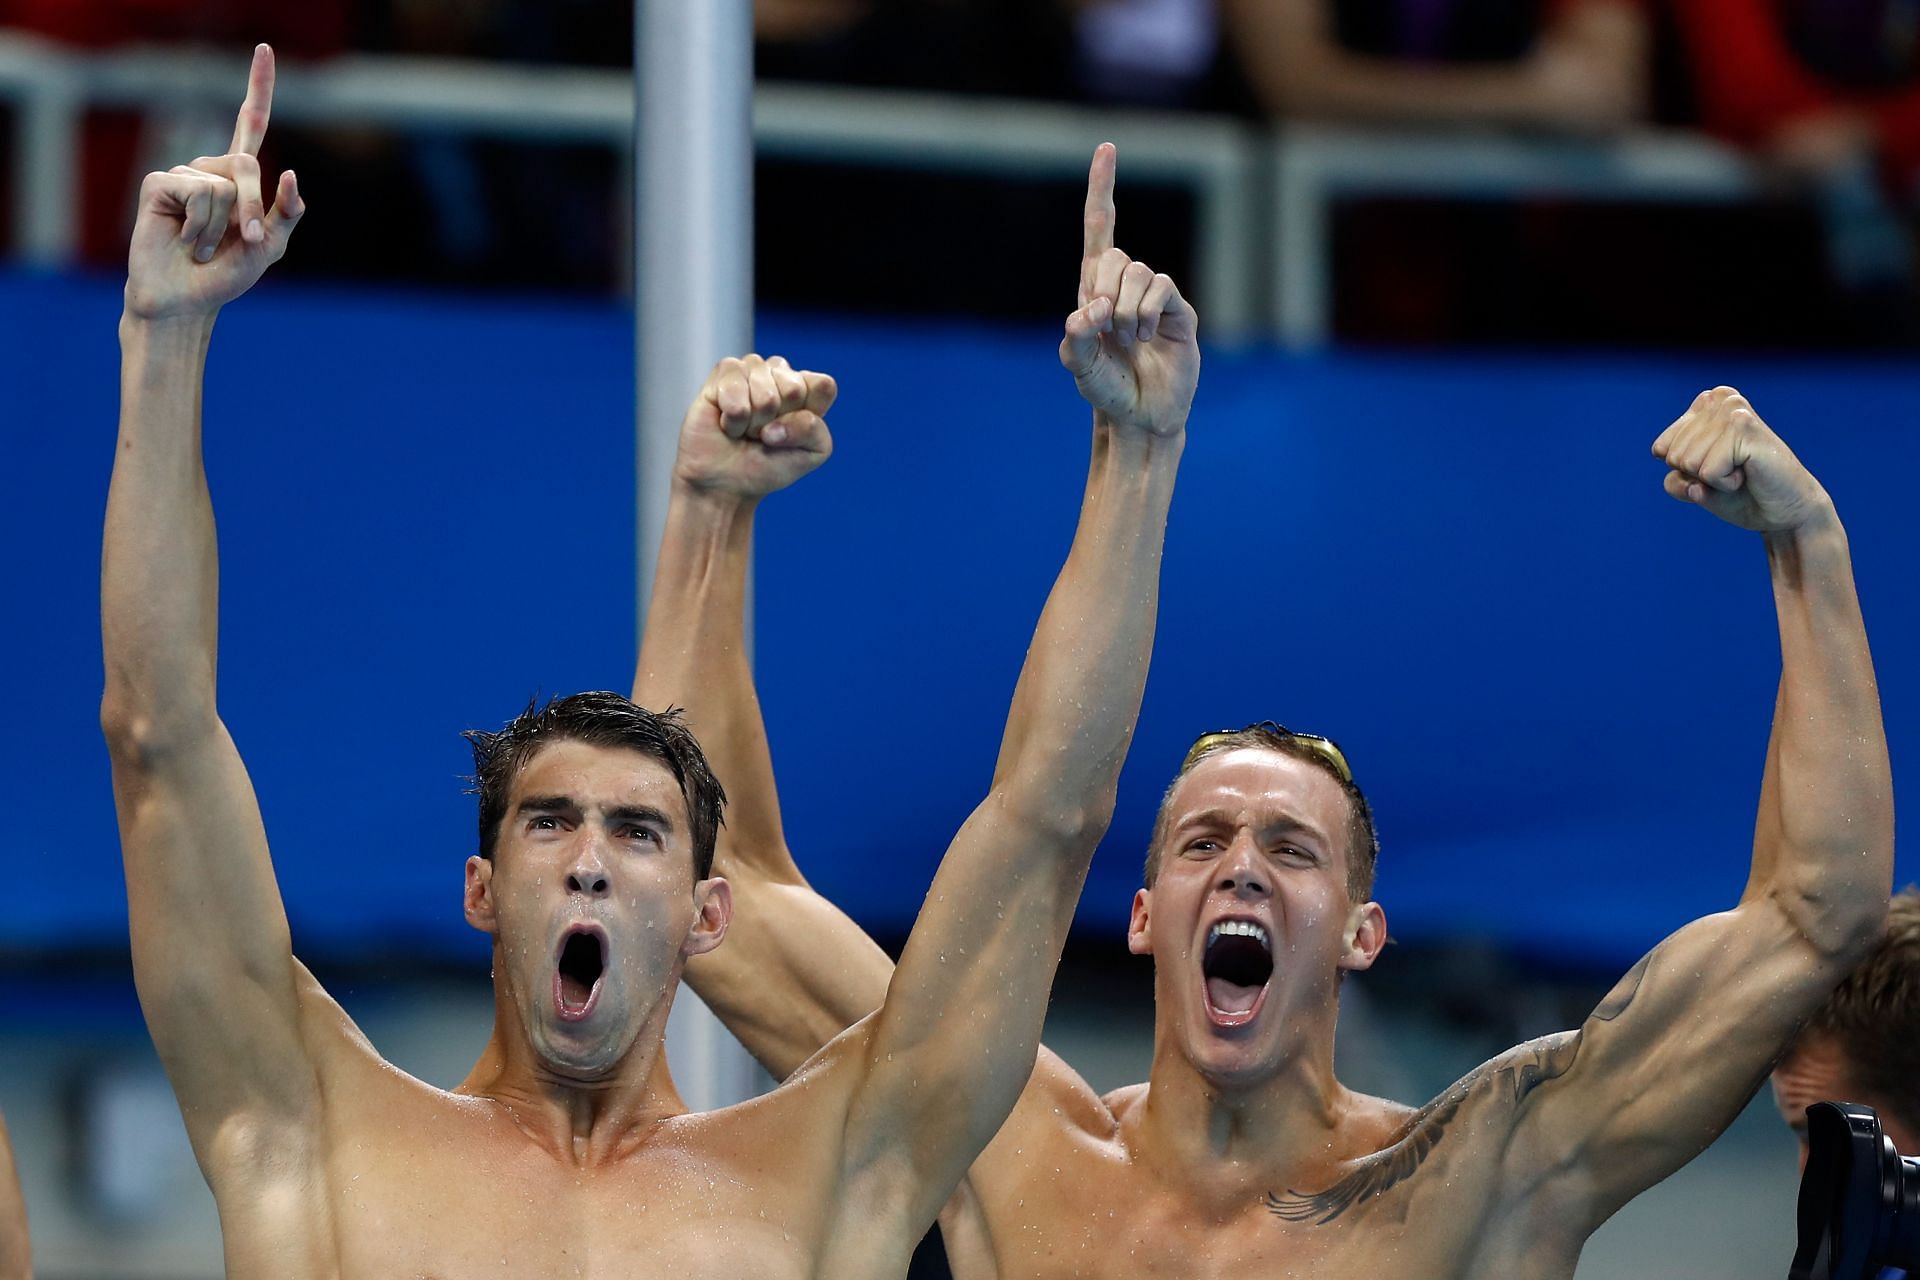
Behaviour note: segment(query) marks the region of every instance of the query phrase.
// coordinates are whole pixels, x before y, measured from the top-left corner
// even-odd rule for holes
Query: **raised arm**
[[[1891,887],[1893,836],[1891,777],[1875,679],[1843,529],[1825,490],[1735,391],[1708,391],[1655,442],[1670,494],[1762,536],[1776,602],[1782,666],[1748,888],[1736,909],[1693,922],[1662,942],[1620,983],[1581,1028],[1548,1048],[1516,1134],[1514,1170],[1526,1184],[1557,1178],[1592,1226],[1705,1148],[1745,1105],[1797,1028],[1878,936]],[[1712,690],[1685,705],[1711,708]]]
[[[1042,613],[1018,682],[1007,738],[989,793],[963,826],[943,860],[879,1012],[840,1047],[864,1056],[865,1068],[846,1126],[847,1194],[854,1203],[903,1212],[914,1230],[923,1227],[1009,1112],[1033,1069],[1049,988],[1089,861],[1111,815],[1118,775],[1140,705],[1153,635],[1165,520],[1199,366],[1195,314],[1171,282],[1113,248],[1113,149],[1097,150],[1089,181],[1079,307],[1068,319],[1059,354],[1094,410],[1094,466],[1071,549]]]
[[[31,1254],[26,1210],[16,1163],[4,1117],[0,1115],[0,1280],[32,1280]]]
[[[728,822],[721,832],[714,869],[732,885],[734,910],[726,944],[690,962],[686,975],[696,990],[767,1069],[782,1079],[841,1031],[880,1006],[893,964],[857,925],[807,885],[785,844],[772,764],[744,637],[744,602],[754,514],[760,499],[815,469],[831,454],[831,437],[824,419],[838,389],[826,375],[794,370],[780,357],[749,356],[716,365],[683,421],[668,511],[634,686],[634,702],[651,707],[681,705],[729,796]]]
[[[215,706],[217,573],[214,521],[201,454],[200,404],[204,363],[216,314],[282,256],[303,207],[292,173],[282,175],[271,210],[262,199],[257,151],[270,109],[274,67],[271,51],[260,47],[230,154],[148,176],[142,185],[120,331],[123,354],[121,420],[106,519],[102,565],[102,622],[106,682],[101,718],[110,749],[126,872],[135,978],[149,1028],[180,1102],[190,1137],[227,1220],[274,1191],[256,1181],[260,1166],[295,1169],[317,1104],[313,1073],[301,1048],[288,929],[250,782]],[[283,1239],[272,1265],[286,1274],[299,1246]],[[229,1219],[227,1239],[264,1239],[271,1233],[237,1230]]]

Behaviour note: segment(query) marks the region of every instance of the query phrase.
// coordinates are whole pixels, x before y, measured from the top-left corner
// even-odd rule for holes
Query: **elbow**
[[[203,706],[160,708],[111,685],[100,703],[100,726],[116,768],[151,771],[184,748],[209,737],[219,722],[210,699]]]
[[[1852,876],[1827,876],[1818,885],[1792,884],[1777,887],[1771,896],[1794,928],[1824,961],[1850,968],[1874,948],[1885,929],[1890,897],[1890,879],[1866,873],[1866,864],[1877,862],[1871,851],[1857,849],[1836,856],[1859,860],[1863,874]]]
[[[1071,787],[1053,788],[1021,781],[1017,772],[1014,780],[998,788],[994,800],[1004,817],[1046,846],[1068,856],[1090,856],[1110,827],[1117,798],[1117,785],[1111,783],[1075,794]]]

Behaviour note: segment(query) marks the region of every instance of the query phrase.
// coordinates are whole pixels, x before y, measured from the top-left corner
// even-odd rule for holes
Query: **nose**
[[[604,896],[608,890],[608,881],[603,872],[598,869],[587,869],[577,867],[567,875],[567,887],[570,892],[584,893],[590,896]]]
[[[1263,896],[1271,892],[1265,861],[1251,839],[1243,835],[1233,843],[1219,865],[1215,887],[1216,891],[1228,892],[1240,896],[1252,897]]]
[[[609,882],[596,840],[588,839],[582,841],[566,877],[566,888],[571,893],[579,893],[594,897],[606,896],[609,892]]]

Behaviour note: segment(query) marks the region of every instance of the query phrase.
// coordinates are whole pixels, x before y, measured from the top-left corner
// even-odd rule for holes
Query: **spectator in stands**
[[[1807,1156],[1806,1107],[1818,1101],[1846,1101],[1874,1107],[1892,1143],[1905,1155],[1920,1154],[1920,888],[1909,887],[1893,897],[1884,938],[1866,960],[1839,986],[1794,1043],[1771,1077],[1776,1101],[1784,1118],[1800,1139],[1802,1168]]]
[[[1874,163],[1904,198],[1912,193],[1920,169],[1920,32],[1911,5],[1900,0],[1672,0],[1692,71],[1702,123],[1732,141],[1758,147],[1795,169],[1821,175],[1863,162]]]
[[[1909,226],[1920,181],[1920,25],[1908,0],[1674,0],[1674,12],[1686,49],[1702,123],[1728,140],[1754,147],[1792,175],[1811,182],[1823,216],[1831,274],[1844,291],[1864,300],[1893,300],[1902,310],[1885,318],[1910,331],[1916,260]]]
[[[25,1206],[4,1117],[0,1115],[0,1280],[31,1280],[31,1263]]]
[[[1267,113],[1284,117],[1403,124],[1495,125],[1591,133],[1617,129],[1646,115],[1650,75],[1650,24],[1638,0],[1242,0],[1219,0],[1226,39],[1257,100]]]

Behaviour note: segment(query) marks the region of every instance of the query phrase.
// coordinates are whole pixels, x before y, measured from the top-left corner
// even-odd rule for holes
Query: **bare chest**
[[[956,1280],[1087,1280],[1116,1276],[1177,1278],[1181,1280],[1266,1280],[1272,1278],[1339,1280],[1366,1274],[1419,1275],[1425,1280],[1475,1280],[1488,1275],[1523,1275],[1540,1280],[1571,1275],[1578,1248],[1567,1253],[1556,1233],[1531,1231],[1525,1221],[1489,1202],[1485,1179],[1436,1166],[1425,1185],[1353,1185],[1332,1196],[1322,1192],[1294,1194],[1286,1187],[1250,1187],[1242,1200],[1205,1210],[1119,1161],[1100,1161],[1077,1177],[1030,1178],[1015,1196],[983,1198],[979,1210],[991,1248],[955,1262]]]
[[[798,1280],[813,1275],[822,1225],[820,1206],[796,1191],[786,1169],[708,1152],[650,1151],[610,1165],[574,1168],[499,1126],[466,1124],[444,1117],[399,1141],[344,1140],[329,1155],[326,1183],[343,1280],[404,1277],[408,1280],[549,1280],[651,1276],[719,1280],[749,1275]]]

